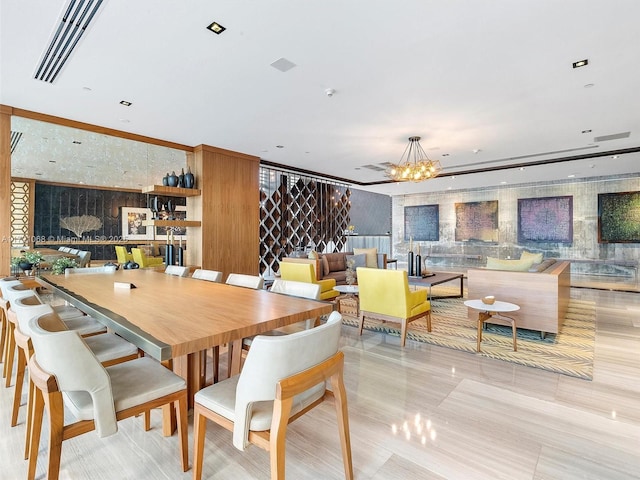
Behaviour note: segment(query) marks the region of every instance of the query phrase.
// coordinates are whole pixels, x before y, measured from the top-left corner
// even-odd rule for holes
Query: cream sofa
[[[540,331],[543,337],[547,333],[558,333],[565,317],[570,295],[570,262],[563,261],[551,263],[547,268],[540,271],[511,271],[482,268],[468,268],[467,273],[468,299],[480,299],[486,296],[493,295],[498,300],[510,302],[520,306],[520,310],[513,313],[518,328]],[[478,317],[478,310],[468,309],[468,317],[476,321]],[[503,324],[499,319],[492,319],[490,323]]]

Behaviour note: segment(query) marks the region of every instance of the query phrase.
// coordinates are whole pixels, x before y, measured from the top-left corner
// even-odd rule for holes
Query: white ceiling
[[[106,0],[54,84],[33,79],[36,67],[69,0],[2,0],[0,7],[0,103],[20,108],[189,145],[207,144],[258,156],[267,161],[359,182],[384,182],[384,174],[362,166],[400,160],[409,136],[418,135],[430,158],[441,160],[445,174],[456,174],[419,184],[383,185],[357,188],[393,194],[567,179],[640,172],[639,154],[609,155],[549,165],[470,174],[463,172],[640,147],[640,68],[638,64],[640,3],[636,0],[449,0],[345,0],[305,1],[193,0],[186,2],[163,0]],[[140,150],[110,158],[111,146],[101,146],[91,154],[98,173],[86,177],[93,184],[132,186],[158,182],[169,165],[183,166],[183,153]],[[74,135],[38,133],[32,124],[33,138],[47,136],[48,142],[29,146],[27,135],[13,154],[14,167],[24,169],[16,176],[32,176],[59,151],[52,174],[63,175],[68,182],[84,181],[87,155],[63,148]],[[298,66],[284,73],[269,65],[283,56]],[[217,36],[204,28],[214,20],[228,29]],[[628,138],[596,142],[595,137],[630,132]],[[587,58],[590,65],[573,70],[572,62]],[[336,89],[332,97],[325,95],[326,88]],[[132,101],[130,108],[119,104],[120,100]],[[56,142],[63,144],[54,150],[46,146]]]

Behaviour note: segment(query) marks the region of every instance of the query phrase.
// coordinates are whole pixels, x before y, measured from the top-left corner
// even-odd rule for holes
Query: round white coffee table
[[[464,305],[475,310],[479,310],[478,321],[477,352],[481,351],[480,347],[482,339],[482,330],[483,324],[492,318],[498,316],[510,322],[512,328],[513,346],[514,351],[517,351],[517,332],[516,321],[515,319],[503,314],[510,312],[514,312],[521,308],[517,305],[512,303],[500,301],[496,301],[492,304],[486,304],[479,299],[465,300]]]

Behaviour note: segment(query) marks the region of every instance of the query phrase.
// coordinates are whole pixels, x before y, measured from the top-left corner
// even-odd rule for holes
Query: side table
[[[358,317],[359,313],[359,296],[358,298],[359,289],[358,285],[338,285],[332,288],[337,291],[341,294],[336,300],[338,312],[343,313],[342,302],[344,300],[353,300],[355,303],[355,312],[354,316]]]
[[[521,308],[518,305],[507,302],[500,301],[496,301],[492,304],[486,304],[479,299],[465,300],[464,305],[475,310],[479,310],[478,321],[477,348],[477,352],[481,352],[482,330],[483,324],[492,318],[498,316],[505,319],[510,322],[512,330],[513,344],[514,351],[517,351],[517,332],[516,321],[514,318],[504,315],[504,313],[517,311]]]

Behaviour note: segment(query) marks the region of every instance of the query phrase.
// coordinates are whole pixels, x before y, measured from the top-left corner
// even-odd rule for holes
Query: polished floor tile
[[[400,348],[398,338],[365,331],[361,338],[353,327],[343,327],[342,347],[346,355],[345,378],[348,395],[355,479],[391,480],[398,479],[640,479],[640,361],[639,294],[573,287],[572,297],[595,301],[597,305],[594,381],[587,381],[408,340],[405,348]],[[118,434],[101,440],[92,432],[63,443],[61,479],[191,479],[192,472],[180,472],[177,437],[163,438],[160,432],[160,411],[153,411],[151,432],[143,432],[141,418],[122,421]],[[291,479],[344,479],[333,405],[328,401],[290,425],[287,444],[287,477]],[[204,479],[269,479],[269,454],[253,446],[243,453],[232,446],[230,433],[210,423],[207,430]],[[0,387],[0,480],[25,479],[26,463],[21,456],[24,431],[24,411],[20,416],[20,425],[10,428],[9,419],[13,388]],[[38,478],[45,478],[45,444],[43,440],[39,459]]]

